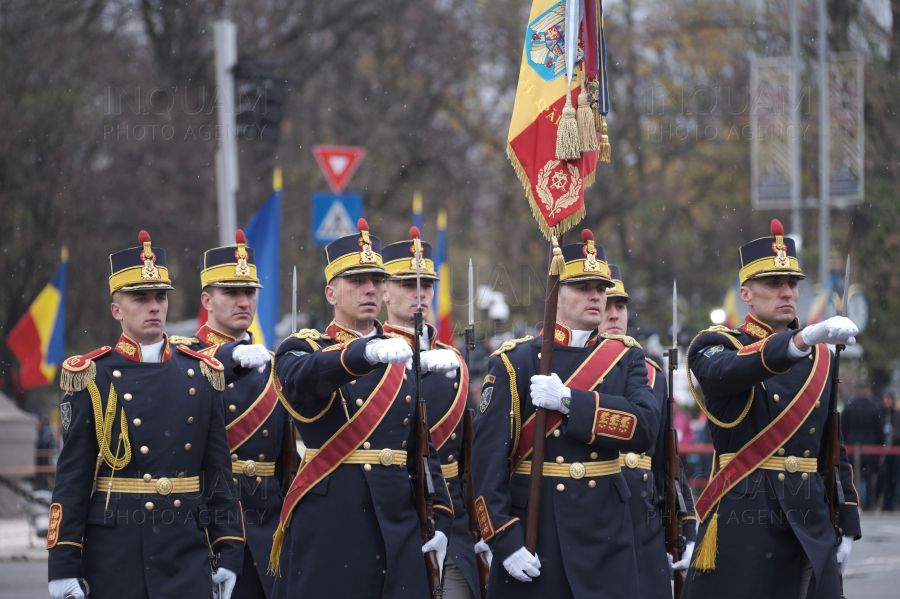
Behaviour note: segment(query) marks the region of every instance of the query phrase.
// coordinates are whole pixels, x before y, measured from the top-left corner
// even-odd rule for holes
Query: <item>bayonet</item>
[[[292,303],[291,324],[291,334],[297,333],[297,274],[296,265],[293,268]]]

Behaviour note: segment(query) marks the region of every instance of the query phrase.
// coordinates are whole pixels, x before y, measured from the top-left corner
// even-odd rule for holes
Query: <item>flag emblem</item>
[[[724,351],[724,347],[721,345],[710,347],[703,352],[706,357],[710,358],[720,352]]]
[[[528,27],[530,34],[527,38],[526,56],[532,69],[542,78],[546,81],[551,81],[564,74],[566,69],[565,52],[565,0],[561,0],[531,22]]]
[[[68,430],[71,423],[71,402],[66,402],[61,404],[61,422],[64,430]]]

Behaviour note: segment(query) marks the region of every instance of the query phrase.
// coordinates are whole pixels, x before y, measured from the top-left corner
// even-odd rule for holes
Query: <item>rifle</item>
[[[674,374],[678,367],[677,326],[677,285],[673,283],[673,346],[667,351],[669,375],[664,446],[664,468],[665,478],[662,490],[664,503],[665,541],[666,550],[672,557],[676,563],[685,549],[685,538],[683,532],[683,516],[686,511],[681,485],[677,432],[674,426]],[[685,572],[677,569],[674,573],[674,599],[679,599],[685,582]]]
[[[529,491],[526,513],[525,540],[525,547],[532,555],[536,555],[536,549],[543,478],[543,463],[547,412],[546,408],[536,408]],[[556,318],[560,279],[565,270],[565,263],[559,246],[562,242],[562,235],[558,237],[551,236],[550,270],[548,274],[544,312],[543,331],[539,374],[546,376],[552,375],[553,356]],[[557,266],[558,262],[562,262],[562,266]]]
[[[435,525],[433,515],[433,500],[435,492],[430,463],[429,430],[427,419],[425,401],[422,394],[422,376],[420,358],[420,342],[423,332],[423,316],[421,302],[421,287],[420,270],[421,248],[418,229],[414,227],[410,232],[415,245],[417,309],[412,318],[414,325],[413,363],[416,385],[416,406],[415,410],[416,444],[414,456],[416,460],[416,470],[417,512],[420,523],[423,545],[435,536]],[[443,596],[441,585],[441,571],[436,552],[430,551],[424,554],[428,581],[432,596]]]
[[[297,459],[296,436],[295,438],[296,431],[292,415],[287,411],[282,438],[283,442],[282,447],[282,453],[285,457],[284,469],[282,475],[281,487],[283,497],[286,497],[298,469]],[[292,334],[297,332],[297,324],[296,320],[297,310],[297,281],[296,266],[294,266],[293,273],[293,291],[291,325],[291,330]],[[273,371],[273,377],[277,376]]]
[[[840,382],[840,355],[845,346],[838,343],[835,348],[834,366],[829,401],[829,411],[824,430],[825,452],[819,458],[819,472],[823,478],[829,509],[829,515],[835,532],[837,544],[840,544],[843,538],[843,532],[840,526],[840,512],[845,503],[845,497],[840,476],[841,418],[837,408],[838,389]],[[848,296],[850,269],[850,257],[848,254],[846,266],[843,295],[840,315],[845,316]],[[838,574],[841,587],[841,599],[843,599],[843,584],[842,575]]]
[[[459,462],[462,466],[460,477],[461,488],[469,521],[468,526],[474,544],[482,539],[479,525],[476,515],[474,489],[471,474],[472,445],[474,436],[474,425],[475,409],[467,408],[464,415],[463,428],[463,443]],[[469,291],[469,326],[464,330],[465,340],[465,363],[468,370],[470,363],[470,353],[475,350],[474,317],[473,273],[471,258],[470,258],[468,275]],[[476,560],[479,577],[480,599],[487,599],[487,587],[490,570],[490,565],[484,553],[477,553]]]

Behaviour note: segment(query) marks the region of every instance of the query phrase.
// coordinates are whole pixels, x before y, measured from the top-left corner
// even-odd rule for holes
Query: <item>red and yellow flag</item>
[[[534,0],[527,27],[518,87],[508,137],[507,154],[524,188],[533,213],[546,237],[564,232],[577,224],[585,215],[584,190],[594,182],[598,154],[591,150],[572,160],[559,160],[556,153],[557,134],[567,94],[566,59],[566,4],[566,0]],[[572,106],[577,109],[581,83],[575,81],[571,95]],[[579,35],[579,27],[571,35]]]

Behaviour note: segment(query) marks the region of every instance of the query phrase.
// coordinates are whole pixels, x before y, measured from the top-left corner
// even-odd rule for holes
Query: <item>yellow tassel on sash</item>
[[[704,538],[697,548],[696,555],[692,564],[695,570],[703,572],[710,572],[715,570],[715,561],[718,550],[717,545],[718,513],[718,509],[713,515],[706,532]]]
[[[270,558],[268,566],[267,573],[272,576],[276,576],[280,577],[280,558],[284,536],[284,529],[280,523],[273,537],[273,545],[270,554]]]

